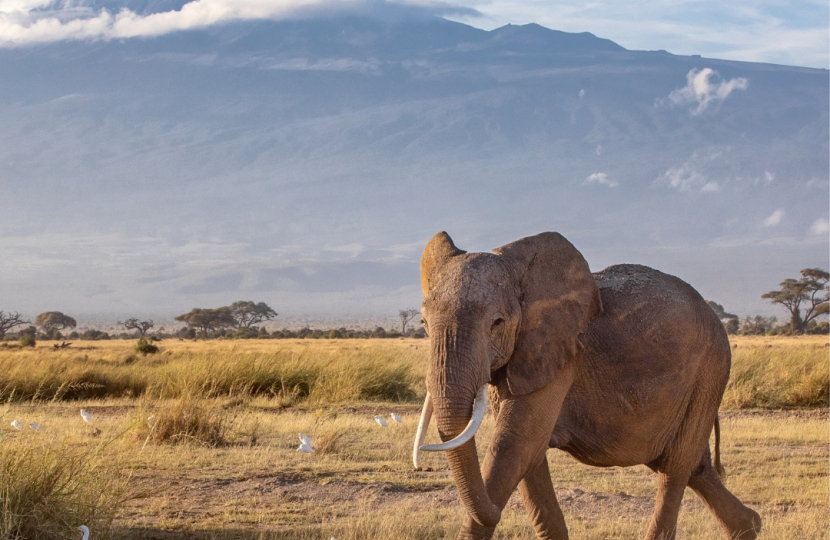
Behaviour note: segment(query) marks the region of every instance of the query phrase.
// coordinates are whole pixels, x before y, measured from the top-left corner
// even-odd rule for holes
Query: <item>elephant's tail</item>
[[[721,479],[724,479],[726,476],[725,470],[721,463],[720,454],[720,433],[719,416],[716,416],[714,424],[715,441],[714,454],[714,465],[717,472]]]

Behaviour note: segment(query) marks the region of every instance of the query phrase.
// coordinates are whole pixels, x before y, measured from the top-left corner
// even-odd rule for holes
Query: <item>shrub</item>
[[[225,445],[228,425],[223,411],[215,406],[209,405],[206,401],[186,396],[171,404],[157,408],[153,414],[148,414],[148,408],[144,407],[139,409],[139,428],[137,432],[139,438],[158,443],[178,444],[194,442],[213,447]]]
[[[144,338],[140,338],[135,347],[135,351],[145,356],[149,354],[154,354],[158,352],[159,348]]]
[[[29,333],[24,333],[19,336],[18,342],[21,347],[35,347],[36,343],[35,337]]]
[[[808,327],[806,333],[816,335],[825,335],[830,334],[830,323],[827,321],[822,321]]]
[[[108,333],[99,330],[91,329],[86,331],[81,335],[81,339],[86,340],[107,340],[111,339]]]
[[[254,339],[260,337],[259,332],[257,328],[247,327],[240,327],[233,332],[232,337],[236,339]]]
[[[348,439],[347,441],[346,433],[340,430],[332,429],[322,433],[315,438],[313,447],[316,453],[323,454],[339,454],[347,445]]]

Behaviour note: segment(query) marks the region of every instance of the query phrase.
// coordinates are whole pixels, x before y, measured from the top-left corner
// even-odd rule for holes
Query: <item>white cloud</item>
[[[777,209],[769,216],[763,220],[762,225],[765,227],[772,227],[778,225],[782,220],[785,215],[785,211],[782,209]]]
[[[712,193],[720,191],[721,187],[719,183],[710,179],[698,169],[699,166],[706,167],[706,164],[718,158],[720,154],[715,154],[707,156],[699,156],[696,152],[688,161],[677,167],[670,168],[664,172],[661,176],[656,179],[655,185],[665,184],[680,191],[698,191]]]
[[[424,2],[417,3],[361,0],[194,0],[185,4],[178,10],[141,15],[127,9],[114,13],[102,9],[96,12],[89,8],[65,3],[51,9],[53,2],[49,0],[0,0],[0,46],[50,42],[65,40],[112,39],[155,36],[177,31],[202,28],[215,24],[233,20],[268,19],[284,18],[304,11],[320,8],[339,10],[405,10],[438,14],[461,14],[474,17],[477,12],[472,9],[438,3]]]
[[[687,75],[687,85],[671,92],[668,99],[672,104],[680,106],[690,105],[694,106],[692,114],[697,115],[704,111],[710,104],[724,101],[734,90],[745,90],[748,86],[748,80],[744,78],[734,78],[727,81],[721,80],[718,72],[710,68],[699,70],[695,68],[689,71]]]
[[[813,222],[810,228],[810,232],[815,235],[827,235],[830,231],[830,221],[826,218],[820,218]]]
[[[587,184],[597,183],[603,185],[605,185],[612,188],[617,186],[618,182],[613,179],[609,179],[607,173],[597,172],[599,173],[594,173],[587,177],[584,183]]]

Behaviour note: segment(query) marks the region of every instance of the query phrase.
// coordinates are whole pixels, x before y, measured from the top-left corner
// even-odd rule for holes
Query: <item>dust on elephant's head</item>
[[[447,233],[440,232],[426,245],[421,262],[421,280],[424,297],[422,312],[425,327],[433,339],[434,347],[454,346],[463,349],[453,357],[466,358],[477,365],[469,383],[478,386],[488,382],[491,372],[507,364],[507,379],[511,392],[517,395],[532,392],[548,383],[562,364],[579,350],[578,337],[591,319],[602,311],[598,288],[582,255],[563,237],[556,233],[545,233],[521,239],[496,249],[491,253],[467,253],[457,248]],[[430,380],[441,379],[446,385],[451,374],[443,373],[433,357]]]

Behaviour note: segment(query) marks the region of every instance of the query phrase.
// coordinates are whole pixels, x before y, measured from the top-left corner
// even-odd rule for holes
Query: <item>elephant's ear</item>
[[[507,381],[511,392],[516,395],[528,394],[544,386],[555,376],[559,368],[583,347],[578,337],[586,328],[590,320],[603,311],[598,287],[582,254],[560,234],[548,232],[518,240],[493,251],[504,257],[518,278],[521,292],[522,320],[513,354],[507,365]]]
[[[425,299],[429,293],[429,281],[434,272],[453,256],[459,255],[466,252],[457,248],[450,237],[446,232],[442,231],[434,236],[427,244],[422,255],[420,266],[422,289]]]

